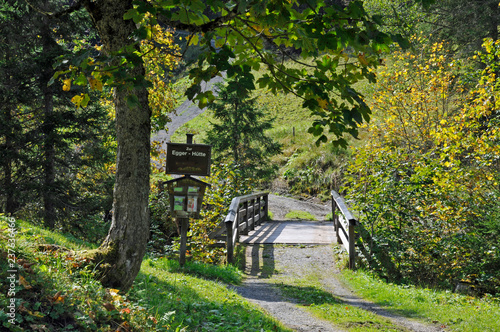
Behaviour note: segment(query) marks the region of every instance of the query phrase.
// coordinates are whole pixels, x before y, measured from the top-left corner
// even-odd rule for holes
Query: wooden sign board
[[[166,174],[172,174],[195,175],[202,176],[210,176],[211,156],[211,145],[193,144],[167,143],[166,168]]]

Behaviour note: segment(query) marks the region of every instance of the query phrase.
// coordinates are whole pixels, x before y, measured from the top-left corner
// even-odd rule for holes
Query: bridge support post
[[[256,214],[255,208],[255,204],[256,200],[254,199],[253,198],[250,202],[251,206],[251,224],[249,228],[251,230],[255,230],[255,212]]]
[[[339,233],[341,230],[340,219],[340,215],[336,213],[337,208],[335,204],[333,211],[334,217],[334,227],[336,235],[337,241],[338,244],[342,243],[342,241]]]
[[[264,202],[264,214],[263,221],[267,221],[268,219],[269,203],[269,199],[268,194],[266,194],[263,196]]]
[[[348,232],[349,234],[349,244],[348,242],[349,250],[349,269],[355,270],[355,263],[356,255],[355,244],[356,240],[355,235],[355,229],[356,221],[354,220],[349,220]]]
[[[234,256],[233,235],[233,222],[227,222],[227,220],[225,224],[226,226],[226,251],[226,256],[227,264],[232,264],[234,260]]]
[[[333,197],[332,196],[331,202],[332,218],[334,229],[334,231],[336,235],[337,243],[341,243],[339,241],[339,236],[338,232],[339,228],[338,221],[338,217],[336,213],[336,205]]]
[[[258,226],[261,225],[262,221],[262,213],[261,196],[257,197],[257,201],[256,205],[258,208],[257,207],[258,213],[258,217],[257,224]]]
[[[244,217],[244,221],[245,225],[244,230],[240,233],[247,236],[249,231],[249,227],[248,218],[249,220],[248,211],[248,201],[246,201],[243,203]]]

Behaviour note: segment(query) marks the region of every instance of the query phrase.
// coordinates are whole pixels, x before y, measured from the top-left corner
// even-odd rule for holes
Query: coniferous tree
[[[226,84],[218,84],[218,96],[215,102],[207,106],[212,111],[217,122],[211,122],[212,127],[208,130],[206,142],[212,145],[215,153],[215,160],[221,161],[228,158],[241,167],[245,176],[258,177],[269,175],[274,169],[269,163],[269,158],[281,152],[281,145],[266,135],[266,131],[272,128],[272,119],[267,119],[263,110],[256,104],[256,97],[250,97],[244,81],[236,77],[226,81]]]
[[[86,109],[76,109],[70,99],[74,95],[63,90],[59,83],[51,84],[55,72],[53,66],[56,59],[78,43],[85,44],[84,38],[88,40],[92,38],[90,26],[76,11],[69,17],[60,20],[46,15],[22,2],[2,1],[2,11],[0,15],[1,42],[0,63],[0,160],[0,209],[11,214],[22,211],[39,214],[48,228],[64,226],[66,230],[71,229],[71,222],[84,214],[103,214],[105,209],[110,209],[113,182],[109,173],[102,165],[113,161],[114,153],[112,146],[105,146],[108,137],[114,137],[114,129],[105,109],[96,102]],[[59,1],[33,3],[38,8],[49,12],[58,6]],[[88,177],[99,177],[90,187]],[[88,154],[95,153],[95,157]]]

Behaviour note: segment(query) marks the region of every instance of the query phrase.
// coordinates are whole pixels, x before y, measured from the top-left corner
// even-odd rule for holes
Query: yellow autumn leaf
[[[71,79],[67,79],[63,80],[63,91],[70,91],[71,85]]]
[[[118,294],[119,292],[119,290],[117,289],[111,289],[110,287],[109,292],[112,296],[113,296]]]
[[[89,77],[89,81],[91,89],[94,90],[102,91],[103,87],[103,85],[101,81],[95,78],[91,77],[90,79]]]
[[[71,100],[71,102],[75,104],[78,107],[80,107],[81,101],[83,100],[82,96],[78,95],[75,95]]]
[[[190,39],[189,43],[190,47],[192,45],[198,45],[199,41],[199,37],[198,34],[193,34]]]
[[[320,107],[324,109],[326,109],[328,105],[328,102],[325,100],[320,98],[320,99],[317,100]]]
[[[109,293],[113,299],[113,301],[116,301],[121,302],[123,300],[122,296],[118,295],[119,291],[118,289],[109,289]]]
[[[24,288],[28,290],[32,288],[32,287],[26,280],[23,276],[20,276],[19,278],[19,282]]]

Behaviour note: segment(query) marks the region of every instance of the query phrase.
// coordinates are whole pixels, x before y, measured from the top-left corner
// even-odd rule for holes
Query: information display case
[[[185,176],[165,182],[170,198],[170,205],[173,217],[178,218],[199,218],[200,211],[205,191],[209,185],[206,183],[190,176]]]

